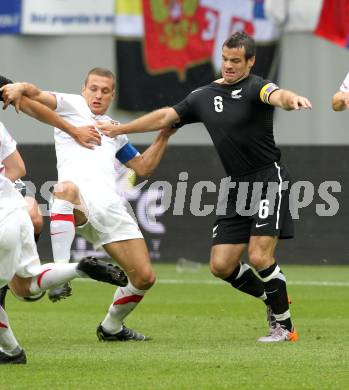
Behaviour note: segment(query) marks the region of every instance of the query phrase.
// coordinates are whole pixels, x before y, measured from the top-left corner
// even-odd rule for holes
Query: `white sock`
[[[134,310],[138,303],[141,301],[147,290],[140,290],[135,287],[129,282],[126,287],[120,287],[115,291],[113,302],[110,306],[107,314],[105,318],[102,323],[102,327],[109,333],[115,333],[119,332],[122,328],[123,321],[130,312]]]
[[[53,257],[55,262],[68,263],[70,259],[70,254],[71,246],[75,236],[75,220],[73,212],[74,206],[71,202],[55,198],[51,210],[51,222],[50,226]]]
[[[36,277],[32,277],[32,279],[29,290],[32,295],[37,295],[39,293],[63,284],[75,278],[80,277],[87,277],[84,273],[78,270],[77,269],[77,264],[71,263],[66,264],[60,263],[48,263],[43,265],[42,264],[41,272]]]
[[[7,314],[4,309],[0,306],[0,346],[2,350],[6,353],[10,355],[14,355],[14,351],[18,350],[19,345],[13,333],[9,324],[9,322]]]

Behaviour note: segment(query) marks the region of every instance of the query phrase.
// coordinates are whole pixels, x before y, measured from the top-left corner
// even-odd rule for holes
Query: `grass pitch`
[[[289,293],[292,298],[291,310],[300,338],[297,343],[284,343],[273,345],[263,345],[256,342],[257,337],[267,334],[264,305],[256,300],[234,290],[228,285],[213,278],[209,273],[207,267],[178,273],[174,265],[157,265],[158,282],[127,321],[127,325],[154,337],[151,342],[99,343],[95,335],[95,329],[104,316],[111,301],[114,290],[112,286],[86,281],[73,281],[73,296],[64,301],[53,304],[46,298],[34,303],[25,303],[18,301],[9,294],[7,300],[7,309],[14,332],[27,354],[28,362],[27,366],[0,366],[0,390],[23,389],[130,389],[135,390],[192,389],[349,389],[349,267],[312,267],[286,266],[282,267],[289,281]]]

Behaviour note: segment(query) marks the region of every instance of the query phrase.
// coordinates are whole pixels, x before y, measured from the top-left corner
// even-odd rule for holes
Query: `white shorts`
[[[118,194],[107,191],[102,191],[98,189],[87,186],[79,185],[80,194],[84,204],[88,211],[88,221],[83,225],[76,228],[76,233],[82,236],[97,248],[109,243],[126,240],[144,238],[137,224],[128,212]]]
[[[0,287],[2,287],[10,282],[15,274],[21,277],[30,277],[38,275],[40,272],[41,266],[34,238],[34,232],[32,223],[29,214],[25,208],[21,208],[15,210],[0,222]]]

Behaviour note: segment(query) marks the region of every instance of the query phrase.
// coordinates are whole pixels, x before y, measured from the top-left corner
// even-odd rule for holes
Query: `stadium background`
[[[138,0],[102,0],[98,2],[87,0],[46,0],[44,4],[36,0],[5,0],[0,3],[0,73],[16,81],[31,81],[46,90],[79,93],[86,72],[92,67],[101,66],[116,70],[119,78],[119,104],[109,112],[112,117],[121,121],[127,121],[150,109],[173,103],[172,99],[212,79],[215,73],[215,48],[231,31],[242,27],[252,32],[258,44],[258,64],[260,72],[278,82],[282,87],[296,91],[311,100],[314,108],[311,112],[284,112],[277,109],[275,121],[275,136],[294,180],[312,182],[316,191],[322,181],[338,181],[341,185],[341,192],[333,195],[338,199],[340,207],[336,216],[318,217],[315,204],[325,203],[318,195],[310,205],[300,210],[300,218],[297,222],[297,239],[279,245],[280,262],[304,264],[347,264],[349,255],[347,218],[349,211],[347,180],[348,142],[347,113],[334,113],[331,109],[331,98],[348,71],[349,51],[330,41],[334,40],[344,45],[337,36],[348,33],[340,28],[341,19],[331,24],[331,18],[341,14],[330,14],[347,1],[340,0],[308,0],[305,5],[301,1],[221,0],[200,0],[200,8],[194,16],[178,13],[177,4],[197,2],[183,1],[172,1],[173,7],[165,22],[157,21],[155,11],[142,14],[145,9],[149,11],[151,2]],[[142,227],[154,261],[173,262],[182,257],[195,261],[207,262],[209,254],[211,227],[215,217],[213,213],[207,216],[195,217],[190,211],[190,199],[186,199],[183,216],[172,216],[172,208],[157,217],[159,229],[155,232],[145,222]],[[175,189],[180,172],[188,171],[188,190],[199,180],[219,182],[224,174],[206,131],[199,124],[180,129],[173,138],[165,158],[149,182],[168,180]],[[1,114],[1,119],[12,132],[27,163],[28,179],[33,181],[40,190],[45,182],[56,180],[53,135],[51,129],[9,109]],[[210,33],[197,55],[184,44],[169,55],[155,39],[166,26],[180,24],[181,20],[187,20],[199,29],[186,39],[194,45],[201,41],[201,32]],[[47,218],[45,218],[45,230],[39,248],[43,258],[51,258]],[[131,135],[130,140],[142,150],[154,139],[154,134]],[[77,239],[74,244],[74,256],[79,257],[92,249],[82,240]],[[215,204],[217,193],[204,194],[202,204]],[[144,211],[141,194],[133,203],[136,213]],[[330,40],[326,40],[313,33],[318,26],[318,34],[329,36]],[[39,196],[37,201],[46,209],[47,202]],[[154,1],[158,11],[164,2]],[[168,64],[155,60],[169,58]],[[321,14],[324,6],[329,7]]]

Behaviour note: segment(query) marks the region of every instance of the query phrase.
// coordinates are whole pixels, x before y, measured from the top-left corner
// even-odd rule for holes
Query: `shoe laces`
[[[278,338],[287,336],[289,331],[283,326],[279,323],[277,321],[270,333],[270,336],[273,338]]]

